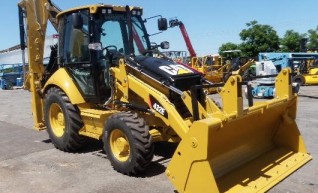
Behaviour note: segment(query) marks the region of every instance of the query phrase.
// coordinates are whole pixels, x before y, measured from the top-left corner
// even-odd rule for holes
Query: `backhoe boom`
[[[43,62],[44,48],[44,44],[46,33],[47,23],[49,19],[56,30],[57,28],[57,22],[55,18],[57,14],[60,10],[55,6],[48,0],[23,0],[18,4],[20,13],[19,14],[26,17],[26,22],[27,43],[29,63],[28,72],[27,76],[24,81],[25,88],[32,92],[32,109],[35,126],[36,129],[40,130],[44,128],[43,117],[43,101],[40,92],[42,88],[42,80],[44,73],[45,68]],[[21,45],[25,45],[25,41],[22,37],[25,37],[23,27],[20,25],[21,35]],[[24,20],[20,16],[20,20]],[[23,50],[24,46],[21,47]]]

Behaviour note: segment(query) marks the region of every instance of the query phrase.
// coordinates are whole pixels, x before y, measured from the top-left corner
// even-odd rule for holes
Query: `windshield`
[[[100,14],[98,19],[96,20],[96,24],[97,24],[95,28],[98,40],[96,41],[101,43],[103,48],[108,47],[112,49],[115,49],[125,55],[129,54],[129,29],[127,23],[127,14],[123,12],[117,12],[110,14]],[[131,16],[132,28],[133,39],[134,55],[140,55],[146,50],[150,48],[150,43],[142,20],[140,16]]]

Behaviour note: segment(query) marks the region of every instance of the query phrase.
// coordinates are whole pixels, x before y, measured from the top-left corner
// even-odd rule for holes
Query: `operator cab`
[[[144,23],[141,17],[142,13],[142,9],[138,7],[125,7],[102,5],[97,5],[82,7],[63,12],[58,15],[59,24],[58,28],[59,38],[59,42],[58,61],[59,65],[65,67],[72,77],[87,102],[102,103],[110,97],[111,93],[111,81],[109,69],[112,65],[115,65],[117,60],[126,56],[136,56],[141,55],[146,51],[151,49],[151,45],[149,39]],[[166,26],[161,22],[158,26],[161,25],[162,29]]]

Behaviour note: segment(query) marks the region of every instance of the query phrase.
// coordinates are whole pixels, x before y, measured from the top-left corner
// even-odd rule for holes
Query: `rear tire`
[[[44,112],[45,110],[45,121],[47,128],[48,133],[51,140],[55,147],[63,151],[70,152],[78,150],[83,147],[86,141],[85,137],[79,135],[79,130],[83,127],[83,123],[80,116],[78,109],[72,105],[69,99],[64,92],[57,88],[53,87],[48,90],[46,94],[45,101]]]
[[[109,117],[105,124],[103,140],[104,144],[104,149],[114,169],[119,172],[128,175],[135,175],[145,170],[148,165],[150,164],[153,157],[154,151],[154,146],[152,142],[152,138],[149,132],[149,128],[146,124],[143,118],[139,118],[137,114],[128,112],[124,112],[115,114]]]
[[[298,75],[293,78],[293,82],[295,82],[299,84],[301,86],[303,86],[305,84],[305,80],[303,76],[299,75]]]

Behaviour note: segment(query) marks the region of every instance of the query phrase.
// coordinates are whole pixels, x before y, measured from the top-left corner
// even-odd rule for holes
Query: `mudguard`
[[[49,88],[53,86],[56,86],[63,90],[69,98],[72,104],[78,104],[85,103],[85,101],[72,79],[71,77],[64,68],[60,68],[49,78],[44,87],[44,91],[43,94]]]

